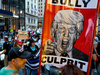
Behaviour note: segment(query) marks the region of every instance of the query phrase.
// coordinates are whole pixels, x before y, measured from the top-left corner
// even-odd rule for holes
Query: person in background
[[[4,36],[4,40],[5,42],[3,44],[3,49],[4,49],[2,53],[0,53],[0,55],[3,54],[5,54],[4,63],[5,66],[9,65],[8,64],[7,58],[8,56],[8,46],[7,42],[8,40],[8,36]]]
[[[41,45],[42,35],[40,33],[39,37],[40,39],[38,41],[38,46],[41,47]]]
[[[18,40],[17,43],[17,47],[22,48],[23,42],[24,41]]]
[[[98,60],[98,56],[97,58],[95,47],[97,43],[98,41],[99,43],[99,40],[97,36],[95,36],[94,44],[92,57],[91,66],[91,70],[90,68],[91,73],[90,71],[91,75],[93,75],[93,73],[92,69],[95,69],[94,71],[96,74],[97,72],[97,68],[96,70],[95,67],[94,61],[97,62]]]
[[[96,38],[97,36],[100,42],[100,33],[97,33],[96,36]]]
[[[61,75],[84,75],[84,74],[78,67],[74,65],[71,65],[67,64],[69,65],[65,65],[62,70],[61,73]]]
[[[94,47],[98,60],[97,62],[96,60],[96,68],[94,72],[97,73],[98,73],[98,68],[100,61],[100,42],[98,41],[96,41],[94,45]]]
[[[90,74],[88,75],[93,75],[93,69],[95,69],[95,66],[94,61],[98,61],[97,56],[95,52],[95,49],[93,47],[93,52],[91,61]]]
[[[37,35],[33,34],[33,40],[36,41],[36,36]]]
[[[15,40],[18,40],[18,32],[15,32]]]
[[[99,42],[99,40],[97,36],[95,36],[94,44],[97,42]]]
[[[15,42],[13,37],[11,40],[13,43],[14,45]]]
[[[0,33],[0,41],[1,39],[1,31]]]
[[[30,42],[28,46],[27,45],[27,49],[24,50],[27,50],[32,53],[30,58],[28,58],[26,64],[25,65],[27,68],[27,75],[32,75],[30,74],[34,75],[38,75],[39,61],[39,56],[40,52],[39,48],[35,45],[35,41],[31,40],[30,41]]]
[[[36,41],[35,45],[39,46],[37,47],[40,48],[39,42],[38,42],[40,38],[39,35],[36,35]]]
[[[25,64],[27,60],[26,58],[30,57],[31,53],[27,51],[24,51],[24,50],[17,47],[13,47],[13,49],[12,47],[8,54],[8,62],[9,60],[8,64],[9,63],[7,67],[3,67],[0,71],[0,75],[19,75],[18,72],[19,68],[24,68]]]
[[[13,36],[15,36],[15,30],[13,30]]]
[[[1,31],[1,38],[3,38],[3,33]]]
[[[3,37],[3,33],[1,31],[1,40]]]

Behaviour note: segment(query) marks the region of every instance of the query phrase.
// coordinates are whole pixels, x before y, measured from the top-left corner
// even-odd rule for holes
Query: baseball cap
[[[30,42],[31,43],[37,42],[31,39]]]
[[[20,40],[19,39],[17,43],[22,43],[24,42]]]
[[[17,47],[15,47],[11,48],[11,49],[8,53],[8,61],[11,61],[12,59],[19,58],[24,58],[22,59],[27,58],[29,58],[31,55],[31,53],[22,49]]]

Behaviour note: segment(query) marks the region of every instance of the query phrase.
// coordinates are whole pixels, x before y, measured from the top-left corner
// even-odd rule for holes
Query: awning
[[[13,17],[18,18],[19,16],[13,14],[12,12],[5,10],[0,9],[0,18],[9,18]]]

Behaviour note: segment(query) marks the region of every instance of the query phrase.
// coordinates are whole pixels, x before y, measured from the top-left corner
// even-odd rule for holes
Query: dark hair
[[[15,32],[15,34],[18,34],[18,32]]]
[[[5,38],[8,42],[8,36],[4,36],[4,40]]]
[[[30,39],[30,43],[29,43],[28,47],[32,46],[32,43],[35,42],[34,40]]]
[[[37,43],[40,38],[39,35],[36,35],[37,40],[36,41]]]
[[[61,73],[61,75],[84,75],[84,74],[78,67],[74,65],[71,65],[67,64],[69,65],[65,65],[62,70]]]

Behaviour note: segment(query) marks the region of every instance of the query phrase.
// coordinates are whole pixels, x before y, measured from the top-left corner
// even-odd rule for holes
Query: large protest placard
[[[99,0],[46,0],[45,12],[44,17],[43,30],[42,39],[41,52],[40,56],[41,64],[48,64],[59,65],[74,64],[78,66],[82,71],[86,72],[88,71],[88,67],[90,67],[88,62],[89,62],[91,54],[92,51],[94,34],[96,26],[98,10],[99,8]]]
[[[28,39],[28,32],[26,31],[18,31],[18,39]]]

